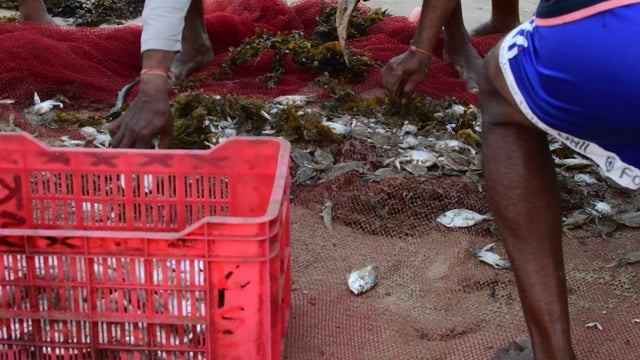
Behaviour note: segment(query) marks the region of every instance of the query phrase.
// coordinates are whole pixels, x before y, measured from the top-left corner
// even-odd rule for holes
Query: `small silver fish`
[[[568,229],[579,227],[587,223],[587,222],[592,216],[583,209],[579,209],[566,216],[563,220],[562,226]]]
[[[580,158],[575,158],[561,159],[555,158],[555,164],[560,166],[563,168],[575,169],[593,165],[593,162],[589,160]]]
[[[349,289],[356,295],[362,294],[368,291],[372,288],[377,284],[378,280],[377,265],[368,265],[361,269],[354,271],[350,273],[347,280]]]
[[[598,182],[595,178],[590,175],[586,174],[575,174],[573,180],[578,183],[589,185],[598,183]]]
[[[15,100],[11,99],[0,99],[0,104],[12,104],[16,101]]]
[[[586,324],[585,327],[591,328],[589,327],[595,328],[599,330],[603,330],[603,326],[598,322],[593,322]]]
[[[401,129],[399,135],[400,136],[404,136],[405,134],[409,134],[413,135],[414,134],[418,131],[418,127],[416,125],[405,123]]]
[[[640,212],[626,212],[628,213],[623,213],[617,214],[613,216],[613,220],[617,222],[626,226],[635,228],[640,227]]]
[[[316,95],[288,95],[276,97],[273,101],[274,102],[281,105],[286,105],[303,106],[307,103],[316,101],[317,97]]]
[[[469,227],[474,225],[484,220],[491,219],[490,215],[482,215],[470,210],[464,209],[453,209],[439,216],[436,220],[440,223],[447,227]]]
[[[325,225],[329,231],[333,231],[332,220],[332,215],[333,202],[329,200],[324,204],[324,205],[320,214],[322,217]]]

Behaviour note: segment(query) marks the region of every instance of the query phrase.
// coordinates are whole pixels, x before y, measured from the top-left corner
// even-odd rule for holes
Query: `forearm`
[[[417,28],[414,37],[412,41],[412,45],[421,49],[431,52],[435,46],[438,38],[445,24],[451,15],[456,6],[459,4],[459,0],[423,0],[421,14]]]

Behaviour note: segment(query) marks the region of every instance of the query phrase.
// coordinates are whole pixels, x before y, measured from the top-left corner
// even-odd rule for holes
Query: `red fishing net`
[[[66,96],[70,100],[69,109],[102,110],[112,106],[119,89],[134,78],[140,69],[140,26],[134,25],[107,28],[61,27],[0,22],[0,98],[16,99],[15,110],[31,104],[35,90],[43,100],[59,94]],[[256,1],[232,1],[211,0],[204,2],[206,26],[216,55],[215,60],[191,77],[210,74],[217,68],[228,54],[229,48],[238,46],[245,38],[255,34],[256,28],[274,32],[288,32],[302,29],[307,37],[313,32],[323,1],[307,0],[290,5],[280,0]],[[268,88],[258,77],[270,72],[270,57],[266,56],[247,62],[231,75],[215,80],[200,78],[197,85],[207,91],[261,97],[271,97],[298,92],[313,80],[314,75],[288,58],[285,63],[285,72],[275,88]],[[415,25],[402,16],[391,16],[371,26],[365,37],[348,41],[354,49],[368,51],[375,60],[383,64],[393,57],[404,52],[415,31]],[[454,97],[476,103],[477,96],[466,91],[465,83],[458,78],[452,66],[441,59],[442,40],[433,59],[430,72],[417,91],[431,97]],[[380,88],[380,67],[369,68],[365,81],[355,86],[359,91]],[[497,35],[472,40],[480,53],[484,54],[496,43]],[[129,95],[131,100],[136,93],[135,89]]]

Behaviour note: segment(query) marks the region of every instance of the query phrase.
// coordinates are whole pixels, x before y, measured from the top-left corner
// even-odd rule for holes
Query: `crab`
[[[85,137],[86,140],[93,140],[93,144],[97,147],[105,149],[110,147],[111,140],[111,136],[106,132],[101,132],[95,128],[87,126],[80,129],[81,135]]]
[[[474,254],[479,260],[488,264],[492,266],[497,269],[509,269],[511,265],[509,261],[503,258],[497,254],[488,250],[492,249],[495,243],[491,243],[482,248],[477,248],[473,250]]]
[[[34,92],[34,105],[26,110],[35,115],[41,115],[46,113],[52,110],[56,106],[63,108],[63,102],[69,102],[64,96],[59,95],[52,99],[44,101],[41,101],[37,93],[38,92]]]
[[[406,150],[399,156],[386,160],[384,163],[385,166],[391,163],[393,163],[398,170],[401,170],[401,164],[404,163],[415,164],[420,165],[427,168],[435,164],[437,160],[437,154],[430,151],[424,150]]]
[[[111,141],[111,136],[107,133],[99,133],[95,136],[94,145],[98,147],[105,149],[110,147]]]

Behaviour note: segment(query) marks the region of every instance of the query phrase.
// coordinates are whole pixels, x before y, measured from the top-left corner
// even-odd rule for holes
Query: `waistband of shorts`
[[[640,0],[609,0],[578,10],[568,14],[550,18],[535,18],[535,26],[551,26],[563,24],[579,20],[601,12],[602,12],[616,8],[633,4],[639,4]]]

